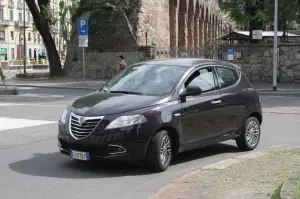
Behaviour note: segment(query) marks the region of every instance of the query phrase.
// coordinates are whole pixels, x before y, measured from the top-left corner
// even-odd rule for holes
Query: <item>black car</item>
[[[58,140],[60,152],[76,159],[89,161],[93,160],[110,159],[133,161],[145,160],[150,169],[159,172],[167,169],[173,156],[181,152],[232,139],[236,140],[237,146],[243,150],[254,150],[259,142],[261,134],[262,110],[258,94],[252,87],[250,83],[239,67],[231,63],[223,61],[203,59],[171,59],[167,60],[155,60],[137,63],[126,68],[110,80],[98,91],[77,99],[71,106],[66,108],[59,122]]]

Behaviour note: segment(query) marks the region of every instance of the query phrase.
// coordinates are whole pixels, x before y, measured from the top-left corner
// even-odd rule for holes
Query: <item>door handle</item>
[[[211,101],[212,104],[219,104],[223,101],[219,100],[215,100],[217,101]]]

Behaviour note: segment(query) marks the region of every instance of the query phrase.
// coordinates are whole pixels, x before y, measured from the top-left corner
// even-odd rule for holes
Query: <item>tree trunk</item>
[[[43,8],[42,6],[46,6],[49,5],[49,0],[40,0],[38,1],[39,5],[37,5],[35,0],[25,0],[30,11],[33,17],[33,18],[36,28],[40,34],[43,39],[46,48],[49,61],[50,74],[49,75],[50,77],[63,75],[63,71],[61,65],[60,59],[57,51],[56,46],[51,34],[50,33],[50,29],[48,23],[45,23],[45,19],[43,19]]]
[[[50,77],[56,76],[60,76],[64,74],[63,73],[60,60],[56,47],[55,43],[50,33],[44,33],[42,36],[48,55],[50,70]]]

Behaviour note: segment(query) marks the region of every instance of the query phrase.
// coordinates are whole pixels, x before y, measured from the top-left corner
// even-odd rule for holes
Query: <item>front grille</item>
[[[103,116],[95,117],[85,117],[76,115],[72,113],[70,117],[69,128],[70,134],[76,139],[83,139],[89,136],[94,130],[98,125],[103,118]]]

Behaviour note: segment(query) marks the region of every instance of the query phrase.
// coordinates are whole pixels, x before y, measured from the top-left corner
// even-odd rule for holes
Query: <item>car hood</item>
[[[132,95],[127,94],[111,93],[105,93],[95,92],[77,99],[72,105],[70,109],[73,113],[84,116],[103,116],[111,114],[115,114],[134,110],[147,107],[166,102],[165,98],[154,96]]]

